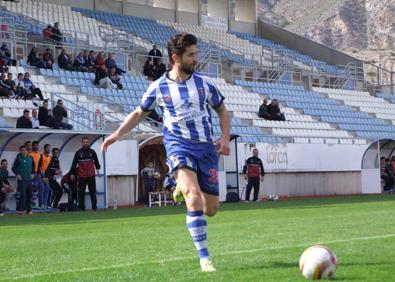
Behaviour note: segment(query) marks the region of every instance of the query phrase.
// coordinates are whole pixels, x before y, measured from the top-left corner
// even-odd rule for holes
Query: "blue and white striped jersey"
[[[158,106],[161,108],[163,115],[163,132],[165,141],[176,140],[180,138],[183,140],[190,140],[198,142],[213,142],[213,130],[210,107],[215,108],[219,107],[223,102],[224,98],[211,79],[198,73],[194,73],[187,81],[181,82],[177,82],[172,80],[167,77],[168,73],[165,73],[162,77],[152,83],[148,88],[142,99],[142,102],[140,106],[143,111],[149,111]]]

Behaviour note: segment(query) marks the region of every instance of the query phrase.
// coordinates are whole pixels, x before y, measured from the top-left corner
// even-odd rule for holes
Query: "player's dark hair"
[[[174,63],[172,56],[174,54],[178,55],[180,58],[185,52],[186,48],[187,48],[193,45],[197,45],[197,39],[193,34],[185,33],[180,33],[173,36],[169,38],[167,46],[170,64],[171,65],[175,64]]]
[[[6,159],[2,159],[1,162],[2,165],[4,163],[2,162],[7,162],[7,160]]]
[[[44,150],[45,149],[51,145],[49,144],[45,144],[44,146]]]

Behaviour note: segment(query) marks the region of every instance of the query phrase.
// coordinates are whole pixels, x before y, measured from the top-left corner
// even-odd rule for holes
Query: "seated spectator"
[[[270,116],[267,111],[268,105],[268,99],[265,98],[263,101],[263,102],[259,109],[258,116],[261,118],[263,118],[267,120],[270,120]]]
[[[51,25],[47,25],[47,26],[43,31],[43,35],[44,39],[48,40],[52,40],[52,27]]]
[[[71,59],[69,55],[67,54],[66,49],[62,48],[60,55],[58,57],[58,64],[61,69],[66,69],[64,70],[72,71],[77,70],[75,69],[77,68],[73,67]]]
[[[53,56],[50,48],[46,48],[45,53],[43,55],[43,60],[45,67],[45,68],[49,69],[53,69],[52,68],[54,62],[54,58]]]
[[[8,61],[10,65],[15,66],[16,66],[16,60],[11,58],[11,53],[8,48],[7,43],[4,42],[0,48],[0,50],[4,52],[4,56]]]
[[[92,71],[95,71],[96,67],[96,52],[94,50],[90,50],[92,51],[89,51],[89,54],[87,63]]]
[[[153,49],[150,50],[148,54],[150,57],[151,55],[151,59],[153,59],[155,57],[162,57],[162,54],[160,50],[156,48],[158,47],[155,45],[153,45]]]
[[[63,102],[60,98],[57,102],[57,104],[52,111],[53,115],[53,119],[54,129],[65,129],[70,130],[74,127],[72,125],[67,123],[63,121],[63,118],[67,118],[68,116],[67,110],[63,104]]]
[[[32,128],[35,129],[39,129],[40,125],[40,123],[38,117],[38,111],[35,109],[33,109],[32,112],[31,123],[32,121]]]
[[[29,110],[25,109],[23,112],[23,116],[17,119],[16,128],[32,128],[32,123],[30,118],[30,114]]]
[[[48,105],[48,100],[44,100],[41,107],[39,107],[38,118],[40,125],[49,127],[53,127],[53,118],[50,114],[50,110],[48,109],[49,103]]]
[[[94,60],[92,65],[91,60],[90,55],[89,55],[87,50],[84,50],[83,53],[84,62],[83,67],[87,69],[85,70],[89,72],[94,72],[95,68],[95,64]]]
[[[148,58],[145,63],[143,68],[143,72],[144,76],[148,77],[149,78],[153,78],[154,74],[154,70],[153,65],[151,62],[151,58]]]
[[[273,120],[281,121],[285,121],[285,117],[283,113],[282,114],[279,107],[279,103],[275,98],[267,108],[267,112],[270,116],[270,119]]]
[[[3,97],[9,98],[13,96],[14,96],[13,89],[12,87],[11,87],[7,84],[6,75],[5,73],[1,73],[0,78],[0,96]]]
[[[116,72],[116,68],[114,67],[108,70],[110,71],[109,76],[109,77],[112,83],[117,85],[117,89],[123,89],[123,86],[121,82],[120,84],[120,78]]]
[[[95,78],[95,84],[99,87],[103,88],[116,89],[117,87],[117,85],[112,83],[111,78],[110,80],[109,75],[105,66],[106,65],[101,65],[101,67],[96,69]]]
[[[85,67],[85,61],[82,50],[81,50],[75,58],[73,64],[74,67],[79,70],[85,72],[89,70],[87,69],[89,68]]]
[[[37,55],[37,48],[33,46],[28,56],[27,63],[32,66],[40,68],[44,68],[45,67],[44,63]]]
[[[105,61],[105,65],[110,71],[113,68],[117,69],[116,70],[116,74],[120,75],[126,72],[118,67],[113,57],[113,55],[112,53],[108,53],[108,57]]]
[[[30,79],[30,75],[27,71],[24,76],[23,82],[24,88],[28,96],[33,98],[37,96],[38,96],[41,101],[45,100],[44,99],[41,91],[40,88],[36,87],[32,82]]]
[[[166,71],[166,67],[163,63],[161,58],[155,58],[153,61],[153,80],[156,80],[162,76]]]
[[[101,66],[105,65],[104,54],[104,52],[99,52],[96,57],[95,60],[95,66],[96,68],[100,68]]]
[[[4,56],[4,52],[0,50],[0,73],[9,72],[10,64],[8,58]]]
[[[59,22],[56,22],[51,30],[52,34],[52,38],[56,43],[56,45],[60,46],[62,45],[63,37],[62,33],[59,28]]]
[[[24,100],[29,99],[29,98],[25,89],[23,80],[24,76],[22,73],[18,73],[17,79],[15,81],[14,80],[16,89],[15,94],[16,95],[15,97],[16,99],[20,99],[23,98]]]

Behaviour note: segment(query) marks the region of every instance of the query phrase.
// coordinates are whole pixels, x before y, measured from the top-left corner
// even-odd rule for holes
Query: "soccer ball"
[[[306,249],[303,253],[301,257],[299,262],[299,266],[300,270],[305,278],[310,279],[318,280],[323,279],[329,279],[334,278],[337,266],[337,258],[333,251],[326,247],[321,245],[316,245]]]

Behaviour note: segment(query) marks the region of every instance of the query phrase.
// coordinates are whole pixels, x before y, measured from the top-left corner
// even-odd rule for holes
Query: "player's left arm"
[[[216,113],[217,112],[219,119],[222,135],[220,139],[216,142],[217,148],[218,153],[225,155],[229,155],[230,153],[229,141],[230,137],[231,117],[223,102],[222,104],[215,108]]]

